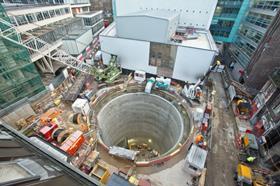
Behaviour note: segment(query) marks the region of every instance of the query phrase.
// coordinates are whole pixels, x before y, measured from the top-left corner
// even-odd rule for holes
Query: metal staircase
[[[60,49],[55,49],[51,52],[49,52],[52,45],[42,40],[27,32],[19,33],[14,25],[7,21],[1,18],[0,19],[0,37],[1,37],[10,41],[14,43],[22,46],[28,49],[30,53],[30,55],[32,55],[36,54],[44,56],[64,64],[65,65],[75,69],[82,72],[89,74],[91,74],[91,72],[92,66],[81,61],[72,56],[65,51]],[[23,35],[23,41],[22,39],[21,35],[22,37]]]

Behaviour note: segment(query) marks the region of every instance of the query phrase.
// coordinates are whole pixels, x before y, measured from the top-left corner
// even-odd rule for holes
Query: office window
[[[44,20],[43,16],[41,12],[39,12],[35,13],[35,14],[38,21]]]
[[[55,15],[55,11],[53,10],[51,10],[49,11],[50,17],[54,17]]]
[[[26,14],[26,17],[29,23],[37,22],[36,21],[36,19],[34,14]]]
[[[28,22],[25,17],[24,15],[19,15],[21,16],[15,16],[15,17],[17,21],[18,25],[23,25],[28,23]]]
[[[17,24],[14,17],[13,16],[9,16],[10,20],[13,25],[17,26]]]
[[[61,15],[60,9],[56,9],[55,12],[57,16]]]
[[[84,25],[87,26],[92,26],[91,21],[91,19],[89,18],[84,18]]]
[[[61,15],[64,15],[65,13],[65,9],[63,7],[61,10],[60,8]]]
[[[70,12],[69,9],[70,8],[66,8],[64,9],[66,14],[68,14]]]
[[[49,12],[48,11],[44,11],[43,14],[44,18],[46,19],[50,18]]]

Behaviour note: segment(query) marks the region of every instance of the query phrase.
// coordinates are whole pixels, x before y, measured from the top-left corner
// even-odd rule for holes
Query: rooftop
[[[170,44],[187,47],[204,49],[207,50],[213,50],[218,52],[218,50],[211,34],[208,30],[201,30],[197,29],[196,32],[198,37],[195,39],[189,39],[185,40],[181,43],[172,42],[171,40],[167,43],[165,44]],[[105,29],[100,35],[102,36],[113,37],[118,37],[116,30],[116,25],[117,24],[113,23]]]
[[[143,10],[145,11],[141,11],[127,14],[118,16],[119,17],[136,16],[140,16],[155,17],[155,18],[171,20],[180,15],[179,14],[179,13],[163,10],[151,11],[153,10]]]
[[[81,18],[71,17],[72,18],[67,18],[50,24],[34,29],[31,31],[29,32],[33,35],[38,37],[47,33],[51,31],[53,31],[65,26],[68,25],[72,24],[76,22],[82,21]],[[82,22],[81,23],[82,25]]]
[[[103,13],[102,9],[101,11],[93,11],[82,13],[76,15],[76,17],[84,17],[88,18],[89,17],[93,17],[99,14],[102,14]]]
[[[190,150],[188,152],[187,158],[189,163],[193,166],[199,169],[203,169],[204,167],[204,166],[206,159],[207,155],[207,151],[195,145],[192,145]]]
[[[36,9],[41,8],[45,7],[43,8],[53,7],[57,7],[59,8],[61,6],[70,6],[66,4],[27,4],[11,3],[3,3],[2,5],[5,9],[7,11],[19,10],[28,9]]]
[[[90,30],[92,29],[89,28],[82,28],[80,29],[71,31],[68,33],[67,34],[63,39],[64,40],[73,40],[77,39],[84,34]]]

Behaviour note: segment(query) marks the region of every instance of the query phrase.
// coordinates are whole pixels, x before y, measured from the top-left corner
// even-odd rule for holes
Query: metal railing
[[[14,25],[7,21],[1,18],[0,19],[0,37],[1,37],[10,41],[14,43],[22,46],[28,49],[31,55],[38,53],[38,54],[49,58],[56,61],[63,63],[63,64],[82,72],[89,74],[91,74],[91,69],[93,68],[89,65],[81,61],[67,53],[67,52],[60,49],[56,49],[55,48],[53,52],[50,52],[52,47],[52,45],[42,40],[27,32],[20,33],[28,38],[23,41],[20,34],[14,26]]]

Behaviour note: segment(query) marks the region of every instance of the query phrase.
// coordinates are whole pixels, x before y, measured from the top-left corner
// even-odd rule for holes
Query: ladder
[[[18,32],[15,26],[9,22],[1,18],[0,19],[0,37],[1,37],[14,43],[22,46],[28,49],[31,56],[32,55],[36,54],[41,55],[47,57],[55,61],[57,61],[64,64],[65,65],[82,72],[87,74],[91,74],[92,68],[92,66],[81,61],[71,55],[65,51],[60,49],[55,49],[51,52],[48,52],[52,45],[31,34],[27,32],[22,32],[21,34]],[[21,37],[21,35],[22,34],[27,37],[27,39],[23,41]]]

